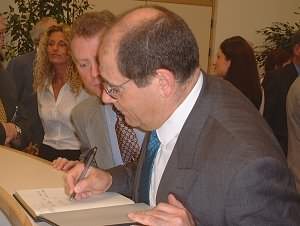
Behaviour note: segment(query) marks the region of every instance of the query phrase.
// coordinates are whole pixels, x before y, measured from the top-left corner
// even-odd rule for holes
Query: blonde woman
[[[65,25],[56,25],[49,28],[47,32],[42,37],[39,44],[34,70],[34,76],[33,89],[37,92],[38,106],[38,110],[44,129],[44,138],[39,150],[39,156],[50,161],[52,161],[59,157],[63,157],[72,160],[78,159],[80,154],[80,142],[74,133],[74,129],[70,119],[72,108],[89,96],[83,89],[81,81],[70,56],[69,45],[70,28]]]

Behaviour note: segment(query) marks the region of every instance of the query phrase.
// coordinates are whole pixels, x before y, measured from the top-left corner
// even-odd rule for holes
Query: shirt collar
[[[178,107],[163,125],[158,129],[157,130],[157,134],[160,141],[162,145],[166,145],[174,138],[179,135],[180,132],[197,99],[199,95],[202,88],[203,82],[203,75],[201,71],[200,75],[195,85],[191,91],[185,99]]]

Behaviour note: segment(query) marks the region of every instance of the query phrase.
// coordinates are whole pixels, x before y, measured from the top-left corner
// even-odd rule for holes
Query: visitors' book
[[[13,195],[16,199],[35,221],[45,221],[52,225],[67,226],[88,226],[119,225],[134,224],[126,215],[131,212],[148,209],[148,205],[141,203],[135,203],[130,199],[118,193],[111,192],[107,192],[84,199],[80,200],[70,200],[68,196],[65,193],[63,188],[46,188],[42,189],[19,190]]]

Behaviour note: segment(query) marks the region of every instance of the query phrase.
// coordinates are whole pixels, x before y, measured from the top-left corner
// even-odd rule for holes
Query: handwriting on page
[[[60,212],[77,210],[82,209],[98,208],[100,207],[118,205],[131,204],[134,202],[127,198],[116,193],[107,192],[100,195],[96,195],[92,197],[82,200],[74,200],[70,201],[68,196],[65,193],[63,188],[46,188],[44,189],[38,189],[26,190],[18,191],[19,196],[22,197],[23,201],[34,210],[35,214],[38,215],[48,213]]]
[[[41,204],[46,206],[43,207],[46,208],[50,209],[54,208],[58,206],[67,205],[70,203],[67,196],[61,193],[54,193],[54,194],[50,192],[43,189],[37,191],[38,195],[39,196],[41,200]]]
[[[67,195],[63,192],[59,192],[56,190],[46,189],[48,190],[42,189],[37,189],[39,190],[35,190],[35,194],[31,194],[31,204],[33,208],[34,209],[40,214],[50,212],[55,212],[59,210],[61,211],[61,208],[64,207],[71,205],[71,203],[69,200]],[[32,198],[35,197],[34,199]]]

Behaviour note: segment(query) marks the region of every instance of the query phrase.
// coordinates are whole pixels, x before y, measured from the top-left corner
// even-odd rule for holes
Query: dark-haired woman
[[[262,90],[261,86],[256,62],[254,52],[252,48],[246,40],[240,36],[234,36],[224,40],[221,44],[219,50],[217,54],[217,58],[215,64],[215,68],[216,74],[223,77],[230,82],[244,94],[255,106],[259,111],[262,106]]]

